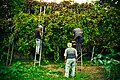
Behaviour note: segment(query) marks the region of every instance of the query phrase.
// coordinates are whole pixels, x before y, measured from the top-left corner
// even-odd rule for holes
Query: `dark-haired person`
[[[73,31],[73,35],[76,43],[76,47],[77,51],[80,51],[82,44],[81,46],[82,42],[83,32],[80,28],[75,28]]]

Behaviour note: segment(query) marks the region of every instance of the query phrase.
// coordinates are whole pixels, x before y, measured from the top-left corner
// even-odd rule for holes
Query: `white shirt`
[[[66,49],[65,50],[64,56],[66,57],[67,55],[67,50],[70,48],[75,50],[75,54],[76,58],[78,55],[77,54],[77,50],[74,48],[70,47]]]

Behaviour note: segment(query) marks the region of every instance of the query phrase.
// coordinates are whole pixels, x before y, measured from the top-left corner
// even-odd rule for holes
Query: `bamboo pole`
[[[42,46],[43,40],[40,45],[40,52],[39,63],[39,67],[41,64],[41,58],[42,50]],[[41,8],[43,7],[40,7],[40,13],[39,22],[41,18]],[[42,27],[42,40],[43,38],[43,31],[44,27]],[[44,7],[44,15],[45,13],[45,5]]]
[[[91,59],[92,62],[94,54],[95,47],[94,45],[93,47]]]
[[[42,47],[42,43],[41,41],[40,47],[40,51],[39,62],[39,67],[41,64],[41,57]]]
[[[84,56],[88,53],[84,53],[84,54],[81,55]],[[82,57],[81,56],[77,58],[79,59],[78,60]]]
[[[83,57],[82,51],[82,47],[80,51],[81,53],[81,66],[83,66],[83,62],[82,55]]]
[[[10,60],[10,64],[8,65],[11,65],[12,61],[13,51],[14,47],[14,43],[13,42],[12,48]]]
[[[8,47],[8,51],[7,55],[6,66],[8,65],[9,57],[10,45],[9,43]]]

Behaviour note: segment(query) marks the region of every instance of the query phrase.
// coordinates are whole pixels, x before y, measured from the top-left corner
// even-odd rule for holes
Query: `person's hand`
[[[78,62],[77,58],[76,60],[76,64]]]
[[[73,36],[75,36],[74,33]]]
[[[63,62],[66,63],[66,60]]]

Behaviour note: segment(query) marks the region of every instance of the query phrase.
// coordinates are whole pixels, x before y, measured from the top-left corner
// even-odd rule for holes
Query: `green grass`
[[[90,80],[87,74],[88,73],[80,73],[76,74],[76,77],[75,78],[69,77],[71,78],[66,78],[62,77],[65,75],[60,71],[54,71],[46,69],[42,67],[36,66],[37,67],[30,66],[26,69],[28,69],[28,72],[21,75],[21,76],[20,80]],[[58,76],[55,76],[56,75]]]
[[[25,68],[28,70],[27,72],[22,74],[19,80],[98,80],[95,78],[91,78],[88,72],[86,72],[82,71],[76,74],[76,77],[72,78],[73,77],[68,78],[64,78],[64,73],[63,75],[62,71],[49,70],[41,66],[42,67],[36,66],[37,67],[32,66],[29,66]],[[54,66],[52,67],[56,69],[59,68],[57,67],[62,65],[60,65],[56,65],[58,66]]]
[[[91,68],[89,71],[86,70],[77,69],[78,72],[76,73],[76,77],[72,78],[73,77],[68,78],[64,78],[64,69],[65,65],[64,63],[60,63],[54,64],[56,63],[51,64],[38,66],[37,64],[34,68],[33,64],[28,64],[28,62],[21,62],[19,61],[13,64],[12,65],[11,67],[7,66],[7,67],[0,68],[1,69],[0,74],[0,76],[1,74],[0,79],[4,80],[106,80],[103,78],[99,77],[99,79],[98,78],[97,74],[98,75],[101,75],[99,76],[104,75],[102,73],[100,74],[101,73],[94,74],[94,70],[92,74],[90,71],[91,70],[93,69],[92,65]],[[85,66],[84,68],[86,69]],[[2,76],[3,75],[5,76]]]

